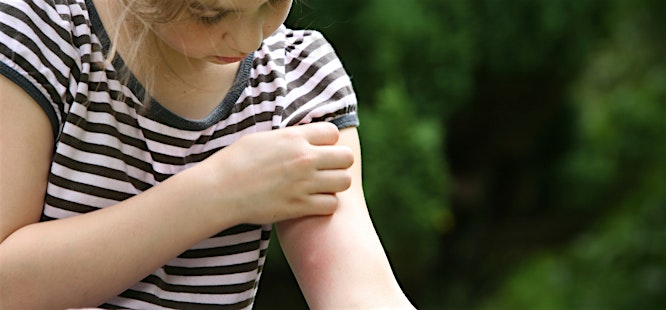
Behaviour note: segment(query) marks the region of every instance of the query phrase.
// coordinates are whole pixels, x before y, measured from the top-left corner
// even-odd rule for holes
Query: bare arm
[[[393,275],[390,265],[370,218],[365,202],[361,180],[360,149],[356,128],[342,129],[338,144],[350,147],[355,155],[355,162],[350,171],[352,175],[352,185],[348,190],[338,194],[339,206],[332,216],[299,218],[278,223],[277,228],[280,241],[288,261],[297,279],[309,306],[313,309],[345,309],[412,308]]]
[[[44,223],[37,223],[41,213],[53,146],[52,130],[45,114],[31,98],[14,84],[0,76],[0,189],[0,292],[0,309],[63,308],[70,306],[95,306],[133,284],[198,240],[214,234],[215,229],[233,224],[208,222],[204,225],[182,225],[182,221],[203,222],[206,217],[201,214],[191,214],[178,207],[194,196],[171,195],[175,187],[181,192],[198,190],[194,188],[187,189],[186,175],[170,180],[140,196],[108,209],[72,218]],[[167,208],[168,212],[156,212],[156,207]],[[184,228],[175,231],[174,226]]]
[[[50,164],[53,140],[48,120],[36,103],[18,87],[0,75],[0,309],[58,309],[96,306],[123,291],[194,244],[226,228],[242,223],[266,223],[305,215],[330,214],[336,208],[336,198],[331,193],[343,190],[349,186],[349,176],[335,172],[336,169],[348,167],[353,159],[349,151],[332,145],[337,141],[337,130],[331,125],[304,127],[247,136],[196,166],[177,174],[147,191],[127,200],[101,210],[65,219],[39,223]],[[221,188],[231,188],[230,184],[252,184],[229,193]],[[271,208],[264,208],[269,200]]]

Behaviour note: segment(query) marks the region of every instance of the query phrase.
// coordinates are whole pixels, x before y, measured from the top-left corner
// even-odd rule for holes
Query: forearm
[[[205,204],[196,200],[205,197],[190,180],[186,171],[143,193],[113,206],[94,212],[65,219],[28,225],[15,232],[0,244],[0,309],[39,309],[96,306],[126,289],[197,242],[233,224],[232,219],[225,225],[195,206]]]

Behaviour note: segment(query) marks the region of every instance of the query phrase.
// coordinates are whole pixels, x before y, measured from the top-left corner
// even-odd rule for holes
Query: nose
[[[253,17],[248,16],[237,19],[234,23],[230,24],[223,36],[224,41],[232,48],[244,54],[248,54],[258,49],[264,38],[263,35],[263,18],[259,16]]]

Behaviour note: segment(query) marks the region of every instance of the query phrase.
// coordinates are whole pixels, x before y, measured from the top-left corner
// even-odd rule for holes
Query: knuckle
[[[297,168],[305,169],[313,166],[316,161],[316,157],[313,153],[308,151],[304,149],[299,151],[294,155],[293,161]]]
[[[283,139],[286,141],[292,142],[294,141],[302,138],[302,135],[298,129],[298,127],[290,127],[285,129],[276,131],[276,135],[277,133],[279,135],[279,139]]]

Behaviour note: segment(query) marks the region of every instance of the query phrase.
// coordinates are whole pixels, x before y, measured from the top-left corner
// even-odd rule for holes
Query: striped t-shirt
[[[0,73],[19,85],[41,106],[51,121],[56,141],[43,212],[42,221],[55,220],[97,210],[131,197],[196,164],[246,134],[316,121],[330,121],[341,127],[357,126],[356,99],[349,78],[329,43],[316,31],[296,31],[281,27],[252,54],[242,61],[233,85],[227,96],[207,117],[197,120],[186,119],[171,112],[155,101],[142,108],[144,88],[133,78],[124,86],[119,81],[117,71],[124,64],[118,56],[112,64],[101,66],[109,47],[109,39],[90,0],[62,0],[28,1],[0,1]],[[101,307],[116,308],[199,308],[240,309],[252,307],[263,265],[272,225],[239,225],[202,241]]]

